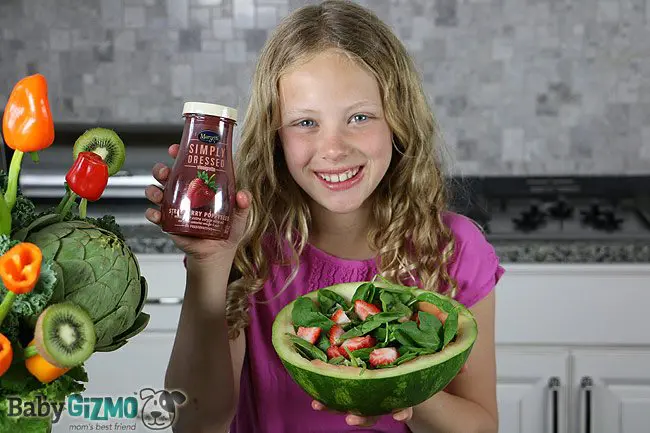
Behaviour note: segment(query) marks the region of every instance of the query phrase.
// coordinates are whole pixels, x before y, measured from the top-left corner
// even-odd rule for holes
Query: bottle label
[[[218,132],[207,129],[199,129],[189,140],[187,144],[177,157],[182,161],[177,180],[178,190],[180,195],[178,200],[173,200],[174,204],[167,209],[169,219],[173,220],[170,229],[179,228],[200,234],[219,233],[221,237],[228,237],[230,229],[230,210],[233,204],[231,195],[229,190],[230,174],[229,148]]]

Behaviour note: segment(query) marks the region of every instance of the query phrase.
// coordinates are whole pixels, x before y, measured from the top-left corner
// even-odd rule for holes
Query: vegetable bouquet
[[[98,127],[87,131],[72,145],[70,167],[62,187],[62,199],[58,206],[38,212],[33,202],[21,193],[18,182],[24,155],[29,154],[33,163],[39,163],[39,153],[51,146],[54,140],[54,126],[48,99],[47,82],[44,76],[36,74],[24,78],[15,85],[8,99],[2,121],[3,144],[14,150],[8,172],[0,171],[0,432],[26,433],[49,432],[52,427],[52,416],[38,417],[28,411],[17,414],[10,410],[9,398],[19,398],[23,405],[39,398],[52,403],[64,404],[68,396],[85,390],[88,379],[83,363],[95,353],[118,350],[148,325],[149,315],[142,311],[147,293],[147,282],[141,274],[137,259],[125,242],[119,226],[110,214],[97,219],[86,216],[88,203],[99,199],[108,183],[108,178],[118,172],[124,161],[124,145],[114,131]]]

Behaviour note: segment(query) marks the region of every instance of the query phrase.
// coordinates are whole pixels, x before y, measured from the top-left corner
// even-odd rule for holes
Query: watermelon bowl
[[[293,381],[310,396],[332,410],[366,416],[382,415],[420,404],[445,388],[458,374],[470,355],[478,333],[477,324],[471,312],[454,299],[440,294],[411,287],[373,280],[345,283],[324,287],[301,296],[285,306],[275,318],[272,330],[272,343],[276,353]]]

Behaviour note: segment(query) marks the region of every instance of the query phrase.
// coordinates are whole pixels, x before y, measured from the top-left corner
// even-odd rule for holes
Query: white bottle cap
[[[216,116],[231,119],[236,122],[237,120],[237,110],[233,108],[225,106],[215,104],[199,102],[186,102],[183,107],[183,115],[189,113],[208,115]]]

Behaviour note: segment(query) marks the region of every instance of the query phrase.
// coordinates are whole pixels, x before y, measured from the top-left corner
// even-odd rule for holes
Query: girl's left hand
[[[377,422],[379,418],[378,416],[370,417],[364,417],[352,414],[346,414],[346,423],[352,426],[367,427],[371,427]],[[411,419],[413,412],[412,408],[407,408],[393,412],[393,417],[396,421],[405,422]],[[312,403],[312,408],[317,411],[327,410],[334,413],[341,413],[330,410],[320,402],[313,400]]]

